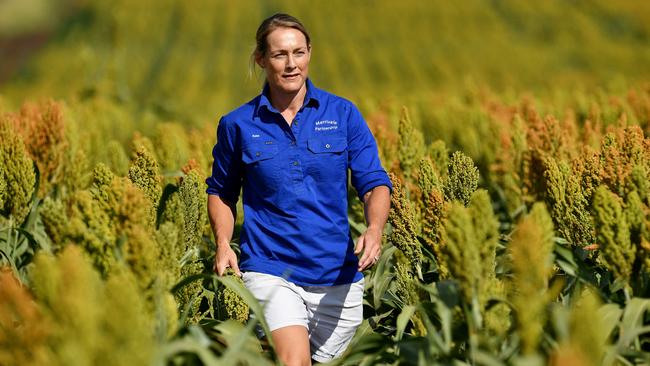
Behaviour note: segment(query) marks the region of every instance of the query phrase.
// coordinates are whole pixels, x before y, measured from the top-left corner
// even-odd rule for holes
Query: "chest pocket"
[[[279,177],[277,157],[279,150],[277,145],[259,144],[251,144],[244,147],[242,151],[242,160],[245,164],[246,168],[246,178],[249,182],[250,188],[265,196],[271,194],[277,190],[279,186]]]
[[[337,137],[333,138],[313,138],[308,140],[308,148],[314,153],[320,154],[321,153],[340,153],[344,151],[347,147],[347,140],[342,137]]]
[[[311,152],[310,174],[316,178],[330,180],[342,179],[346,182],[347,174],[347,139],[344,137],[321,137],[319,138],[312,138],[308,140],[308,148]]]

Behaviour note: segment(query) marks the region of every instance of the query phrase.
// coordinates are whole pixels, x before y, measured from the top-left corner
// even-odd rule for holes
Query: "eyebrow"
[[[287,52],[287,50],[285,49],[278,49],[276,50],[270,50],[270,53],[278,53]],[[295,52],[296,51],[302,50],[306,50],[309,48],[305,46],[302,46],[300,47],[295,48],[291,51]]]

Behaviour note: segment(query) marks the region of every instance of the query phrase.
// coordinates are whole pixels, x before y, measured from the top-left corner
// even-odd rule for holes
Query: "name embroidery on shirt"
[[[338,127],[338,122],[334,120],[320,120],[322,121],[317,121],[315,124],[315,131],[321,131],[336,130]]]
[[[251,136],[254,138],[258,138],[261,136],[258,134],[252,134]]]

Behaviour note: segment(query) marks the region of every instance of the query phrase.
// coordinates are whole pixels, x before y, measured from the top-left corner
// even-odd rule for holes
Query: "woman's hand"
[[[367,228],[365,232],[358,238],[355,253],[357,255],[363,251],[363,254],[359,260],[359,265],[358,270],[362,271],[376,263],[381,253],[382,230],[372,226]]]
[[[214,235],[217,246],[213,268],[213,270],[221,277],[228,267],[232,268],[238,276],[241,276],[237,261],[236,255],[230,246],[230,241],[232,237],[234,228],[234,224],[237,216],[235,203],[222,200],[222,198],[216,195],[208,195],[208,211],[210,222]]]
[[[216,246],[217,247],[213,269],[219,276],[223,276],[223,275],[227,267],[231,267],[237,276],[241,277],[241,273],[238,266],[236,254],[228,244],[224,244]]]
[[[359,272],[364,270],[378,261],[381,251],[381,246],[383,229],[388,217],[390,206],[390,189],[386,186],[378,186],[364,194],[364,211],[368,227],[364,233],[358,239],[355,251],[357,255],[363,251],[363,255],[359,260]]]

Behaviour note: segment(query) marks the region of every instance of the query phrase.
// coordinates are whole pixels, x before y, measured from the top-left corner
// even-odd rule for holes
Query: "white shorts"
[[[255,272],[243,272],[242,277],[245,285],[262,305],[264,309],[264,316],[271,331],[284,327],[294,325],[304,326],[308,330],[312,359],[318,362],[327,362],[343,354],[363,319],[363,303],[364,279],[350,284],[331,286],[299,286],[279,277],[267,274]]]

